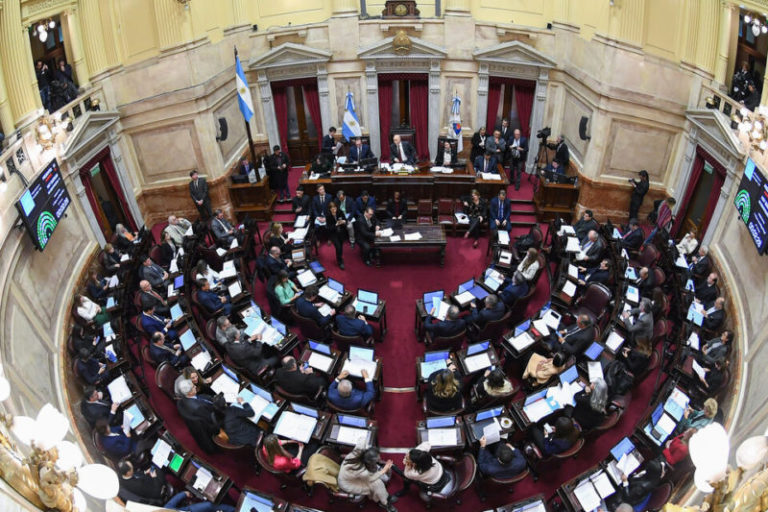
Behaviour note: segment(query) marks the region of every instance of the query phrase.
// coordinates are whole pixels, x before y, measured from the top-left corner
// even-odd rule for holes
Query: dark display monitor
[[[58,162],[54,159],[28,187],[21,196],[16,205],[24,225],[37,249],[42,250],[47,246],[53,233],[61,219],[64,215],[71,201],[59,169]]]
[[[750,157],[747,161],[744,173],[734,200],[735,205],[743,222],[745,223],[756,246],[759,254],[763,254],[766,250],[766,246],[768,242],[768,182],[763,174],[756,166],[754,162]]]

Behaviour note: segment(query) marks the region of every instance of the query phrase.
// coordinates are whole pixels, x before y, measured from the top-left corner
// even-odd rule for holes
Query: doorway
[[[710,169],[709,173],[703,172],[694,189],[693,195],[683,218],[681,231],[679,233],[685,234],[692,231],[696,232],[702,224],[706,211],[711,189],[713,185],[714,179],[713,173]]]
[[[88,200],[105,239],[109,241],[115,232],[116,224],[122,224],[131,231],[135,231],[137,226],[129,210],[113,163],[108,148],[106,148],[80,170],[80,175]]]
[[[312,161],[320,149],[322,126],[316,78],[283,82],[272,83],[272,88],[281,146],[287,152],[292,165],[302,166]]]
[[[78,90],[71,65],[67,61],[67,49],[65,43],[65,30],[58,15],[38,21],[28,28],[28,32],[32,57],[35,68],[36,77],[43,107],[50,112],[54,112],[77,98]]]
[[[702,240],[705,235],[720,196],[726,173],[724,167],[699,146],[697,146],[696,155],[691,169],[689,181],[677,215],[672,233],[676,239],[682,238],[684,234],[692,231],[697,232]]]

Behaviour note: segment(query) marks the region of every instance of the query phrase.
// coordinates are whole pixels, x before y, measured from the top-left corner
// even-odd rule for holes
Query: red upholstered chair
[[[428,346],[430,350],[459,350],[463,343],[466,333],[466,329],[464,329],[460,332],[450,337],[441,337],[437,336],[433,338],[429,332],[425,332],[425,338],[424,343]]]
[[[449,226],[453,235],[455,233],[456,220],[454,214],[454,205],[452,200],[447,198],[439,198],[437,204],[437,223],[445,226],[447,232]]]
[[[158,366],[156,361],[152,358],[150,350],[149,344],[143,342],[140,349],[143,359],[147,362],[154,368]]]
[[[158,388],[162,391],[170,398],[174,400],[178,398],[175,392],[175,380],[179,377],[180,373],[177,369],[172,366],[169,362],[165,361],[158,366],[155,372],[155,381]]]
[[[329,503],[332,504],[338,499],[344,500],[356,504],[361,508],[366,498],[364,495],[357,495],[346,492],[340,489],[334,490],[328,486],[324,481],[307,481],[306,484],[309,488],[309,493],[311,496],[314,486],[315,485],[319,485],[327,490]],[[326,457],[340,465],[343,461],[341,454],[335,449],[327,445],[323,445],[315,452]]]
[[[328,339],[329,335],[328,331],[316,323],[313,319],[307,318],[299,314],[294,305],[290,309],[291,316],[299,328],[302,335],[305,339],[311,339],[321,341]]]
[[[160,246],[158,245],[152,245],[154,246],[150,249],[149,256],[153,262],[158,263],[161,259],[162,255]]]
[[[485,323],[487,324],[475,334],[470,333],[470,337],[473,341],[482,340],[490,340],[495,345],[504,332],[512,316],[512,310],[506,312],[502,318]]]
[[[530,469],[527,466],[523,471],[514,477],[505,479],[492,477],[484,477],[481,472],[477,472],[476,484],[476,488],[480,501],[485,502],[487,499],[487,487],[499,487],[506,488],[508,493],[513,493],[514,491],[513,485],[523,480],[531,475]]]
[[[458,495],[469,487],[475,479],[477,471],[477,464],[473,455],[469,453],[464,453],[458,459],[451,457],[441,455],[436,457],[443,465],[450,478],[449,483],[439,492],[434,492],[422,490],[419,494],[420,497],[425,503],[426,508],[431,508],[433,500],[448,500],[456,496],[455,501],[457,505],[461,505],[461,500]]]
[[[673,488],[672,484],[668,482],[664,482],[651,493],[651,497],[646,505],[646,509],[650,512],[655,512],[660,511],[669,500],[672,494]]]
[[[348,352],[350,346],[374,346],[374,338],[372,337],[364,339],[362,335],[354,336],[348,336],[340,334],[335,328],[331,328],[331,338],[337,349],[343,352]]]
[[[457,409],[449,411],[436,411],[429,408],[427,399],[424,399],[422,403],[422,408],[424,413],[433,416],[454,416],[462,414],[465,410],[467,406],[465,398],[462,395],[461,407]]]
[[[612,297],[611,291],[604,285],[600,283],[590,283],[587,287],[584,293],[578,302],[578,307],[572,312],[574,316],[585,314],[591,318],[592,322],[595,326],[605,313],[606,309],[609,304]]]
[[[313,396],[298,394],[294,394],[287,391],[279,385],[275,383],[274,388],[274,393],[285,400],[307,405],[313,407],[317,407],[321,404],[320,400],[324,398],[325,392],[324,388],[319,389],[317,393]]]
[[[666,276],[664,270],[658,267],[654,267],[653,270],[655,281],[655,285],[659,287],[660,287],[664,284],[666,280]]]
[[[660,257],[660,253],[654,244],[650,243],[643,246],[636,260],[630,260],[629,265],[637,268],[644,267],[652,268]]]
[[[433,219],[432,215],[433,211],[433,205],[431,200],[427,199],[419,199],[417,205],[417,224],[424,225],[430,225],[433,223]]]

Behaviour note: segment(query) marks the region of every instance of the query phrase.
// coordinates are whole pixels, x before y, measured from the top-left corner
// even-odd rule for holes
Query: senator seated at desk
[[[498,442],[493,449],[487,446],[487,441],[484,435],[480,440],[480,448],[478,454],[478,469],[486,477],[501,479],[509,479],[515,477],[526,469],[527,463],[522,451],[516,448],[512,444],[505,442]]]
[[[168,284],[169,274],[158,265],[152,261],[148,255],[141,258],[142,266],[139,270],[139,277],[150,282],[150,283],[155,290],[162,291],[166,289]]]
[[[597,266],[601,260],[605,249],[605,243],[595,230],[591,230],[588,234],[586,240],[581,243],[581,250],[576,256],[576,260],[586,267],[590,267]]]
[[[291,259],[283,259],[281,251],[278,247],[271,247],[264,261],[267,269],[271,275],[279,275],[280,271],[285,271],[291,277],[295,276],[296,273],[290,268],[293,263]]]
[[[445,413],[461,409],[463,401],[461,390],[461,385],[456,364],[452,361],[448,364],[447,369],[434,371],[428,378],[429,384],[425,394],[428,410],[438,413]]]
[[[362,160],[375,158],[375,156],[368,145],[363,143],[362,138],[358,137],[354,139],[354,144],[349,150],[347,157],[347,163],[360,163]]]
[[[576,324],[562,330],[550,333],[549,337],[546,342],[552,352],[563,352],[569,355],[581,355],[590,343],[595,340],[595,329],[588,315],[584,314],[578,316]]]
[[[608,395],[608,387],[604,380],[600,378],[592,382],[583,389],[574,395],[575,405],[572,410],[572,418],[581,426],[582,430],[590,430],[600,425],[605,419],[607,415]]]
[[[415,165],[417,157],[415,148],[407,141],[402,141],[400,135],[397,134],[393,136],[393,141],[390,145],[390,158],[393,163],[402,163],[408,165]]]
[[[515,387],[506,376],[501,368],[496,368],[492,369],[486,369],[475,386],[476,393],[479,398],[490,397],[495,398],[509,396],[516,391]]]
[[[210,290],[210,285],[207,280],[201,280],[196,283],[198,288],[197,295],[198,302],[206,309],[209,314],[219,313],[229,316],[232,310],[232,305],[226,295],[222,294],[218,294]]]
[[[163,332],[155,332],[151,338],[152,342],[149,347],[149,354],[153,361],[158,365],[163,362],[167,362],[178,369],[189,364],[189,358],[183,352],[182,347],[179,343],[174,344],[166,341],[166,337]]]
[[[584,286],[593,283],[607,284],[611,277],[611,268],[612,264],[610,259],[602,259],[598,267],[588,268],[582,266],[578,267],[578,271],[583,274],[582,278],[577,281],[579,285]]]
[[[501,291],[500,296],[504,304],[508,307],[512,307],[517,300],[525,296],[528,292],[530,288],[528,283],[523,276],[522,273],[515,272],[509,284]]]
[[[475,299],[470,303],[471,309],[469,317],[470,322],[480,329],[482,329],[489,322],[501,319],[504,315],[506,311],[504,302],[500,301],[497,295],[493,294],[489,294],[484,300],[482,308],[478,308]]]
[[[597,231],[599,227],[598,223],[594,219],[592,210],[585,210],[580,218],[573,226],[576,236],[582,244],[585,241],[590,231]]]
[[[90,385],[85,387],[84,392],[84,397],[81,403],[81,412],[92,428],[99,419],[105,419],[112,425],[121,424],[123,413],[118,411],[120,404],[112,401],[108,395],[103,391],[99,391],[96,387]]]
[[[639,307],[622,313],[622,320],[627,331],[632,337],[636,341],[641,338],[646,339],[651,339],[653,335],[654,320],[651,313],[651,305],[649,299],[643,298],[640,303]]]
[[[498,174],[498,162],[492,151],[486,151],[483,155],[476,157],[473,163],[473,167],[476,173],[493,173]]]
[[[366,322],[364,315],[355,315],[355,308],[352,304],[348,304],[344,309],[343,313],[336,316],[336,322],[338,333],[347,336],[362,336],[364,340],[370,338],[373,334],[373,327]]]
[[[448,141],[445,141],[441,148],[439,150],[435,160],[435,165],[443,167],[454,167],[459,165],[457,155],[457,148]]]
[[[91,385],[96,385],[101,384],[106,381],[109,377],[106,364],[97,360],[89,349],[85,348],[81,348],[78,354],[78,358],[75,363],[76,370],[80,377],[87,383]]]
[[[214,453],[217,449],[211,438],[218,434],[220,429],[220,422],[218,410],[211,398],[204,395],[198,395],[195,385],[188,381],[184,381],[178,385],[183,397],[177,401],[177,408],[191,434],[199,446],[207,453]]]
[[[434,337],[449,337],[457,334],[464,330],[466,326],[464,318],[459,318],[460,311],[457,306],[453,305],[448,308],[445,320],[439,321],[432,316],[435,312],[434,307],[427,316],[424,322],[424,329]]]
[[[128,499],[149,505],[160,506],[164,504],[168,496],[166,493],[170,487],[166,482],[165,477],[165,473],[153,466],[143,471],[135,469],[132,462],[127,460],[123,460],[118,463],[119,485],[120,490],[118,494],[124,501]]]
[[[622,235],[619,241],[620,247],[629,250],[635,251],[639,250],[644,240],[644,234],[642,228],[640,228],[639,223],[636,219],[630,219],[628,226],[628,230]]]
[[[230,443],[236,445],[242,445],[256,447],[263,430],[248,418],[254,418],[255,412],[250,404],[241,397],[239,395],[236,399],[236,404],[231,404],[225,409],[222,427],[228,438]]]
[[[580,432],[575,425],[572,419],[565,416],[560,416],[554,422],[553,428],[549,433],[545,433],[544,428],[536,424],[531,427],[530,433],[534,443],[544,457],[561,453],[569,449],[577,442],[580,437]]]
[[[303,295],[297,298],[295,302],[298,314],[306,318],[313,320],[319,327],[325,327],[329,325],[333,319],[333,315],[335,315],[335,309],[331,308],[329,315],[323,315],[319,309],[323,304],[319,302],[313,303],[318,297],[318,288],[314,285],[306,288]]]
[[[215,217],[211,222],[211,228],[216,239],[219,244],[224,247],[229,247],[232,243],[234,239],[241,243],[243,238],[242,232],[235,229],[229,221],[225,218],[223,210],[217,208],[214,213]]]
[[[313,373],[312,368],[308,366],[299,368],[295,358],[291,356],[285,356],[281,362],[281,368],[277,369],[275,373],[275,380],[276,384],[289,393],[299,395],[314,396],[318,393],[320,389],[326,386],[325,379],[321,376]]]
[[[153,335],[157,332],[161,332],[170,340],[176,339],[178,333],[173,329],[171,329],[172,324],[172,320],[160,316],[155,314],[154,306],[150,305],[143,309],[143,311],[140,319],[141,325],[147,335],[151,337]]]
[[[348,378],[349,372],[345,370],[340,373],[329,386],[327,399],[335,406],[346,411],[352,411],[365,408],[375,397],[375,391],[372,378],[364,368],[361,373],[365,383],[365,390],[356,388]]]
[[[228,342],[226,346],[227,353],[236,365],[243,368],[248,371],[250,375],[257,376],[264,366],[277,367],[279,360],[279,356],[266,356],[263,344],[259,339],[259,335],[255,335],[247,340],[242,338],[242,332],[234,326],[230,326],[226,332]]]
[[[141,280],[139,284],[140,290],[140,301],[143,309],[145,309],[149,306],[154,306],[155,311],[158,315],[167,316],[170,314],[170,309],[166,300],[158,293],[153,289],[149,281],[145,280]]]
[[[568,360],[568,356],[563,352],[557,352],[550,358],[534,352],[529,359],[522,376],[523,380],[528,381],[531,387],[545,384],[553,377],[558,375],[563,372],[566,368],[565,366]]]

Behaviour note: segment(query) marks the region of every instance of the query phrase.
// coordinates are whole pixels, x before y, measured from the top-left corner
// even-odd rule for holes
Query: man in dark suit
[[[438,337],[449,337],[457,334],[464,330],[466,326],[464,318],[459,318],[459,308],[454,305],[449,307],[445,320],[440,321],[431,316],[436,312],[433,308],[427,316],[424,323],[424,328],[426,332],[430,334],[433,338]],[[438,321],[433,322],[434,319]]]
[[[509,125],[509,120],[503,117],[501,126],[497,127],[495,131],[499,131],[502,138],[507,144],[512,137],[512,131]]]
[[[650,299],[642,298],[638,307],[622,313],[622,319],[627,331],[633,338],[636,341],[640,339],[650,340],[653,338],[654,322],[651,310],[651,304]]]
[[[250,404],[245,402],[243,398],[238,396],[236,400],[238,405],[232,404],[225,409],[223,423],[222,427],[229,439],[229,442],[236,445],[256,446],[263,431],[253,422],[248,419],[253,417],[255,412]]]
[[[273,176],[275,179],[275,186],[270,187],[278,192],[278,202],[287,202],[291,200],[290,192],[288,182],[288,175],[290,167],[290,163],[287,155],[283,153],[280,145],[275,145],[273,148],[273,154],[271,157],[271,166],[273,170]]]
[[[348,304],[344,309],[343,314],[341,314],[336,316],[336,324],[339,333],[345,336],[362,336],[364,340],[370,338],[373,334],[373,327],[367,323],[363,315],[359,315],[355,316],[355,308],[352,304]]]
[[[585,286],[592,283],[597,283],[606,284],[610,278],[611,274],[611,261],[608,259],[602,259],[599,266],[590,270],[585,267],[579,267],[578,270],[585,274],[583,278],[578,280],[578,285]]]
[[[140,321],[143,329],[146,333],[150,337],[157,332],[162,332],[168,339],[176,339],[177,334],[175,330],[171,329],[172,321],[169,319],[156,315],[153,305],[149,305],[143,310]]]
[[[233,240],[237,239],[238,243],[242,241],[243,235],[225,218],[223,210],[219,209],[215,209],[215,216],[211,223],[211,228],[217,241],[221,246],[229,248]]]
[[[706,341],[701,347],[701,353],[695,355],[696,359],[702,364],[709,366],[713,365],[717,362],[724,363],[730,351],[730,347],[734,336],[733,332],[729,330],[725,330],[719,336]]]
[[[560,330],[559,332],[551,333],[547,343],[553,352],[563,352],[569,355],[577,355],[582,353],[595,338],[595,330],[588,315],[582,314],[577,319],[576,326],[572,326],[567,329]]]
[[[318,309],[322,304],[316,304],[312,302],[318,297],[318,290],[316,286],[310,286],[305,289],[304,294],[295,301],[297,312],[302,316],[314,320],[320,328],[328,326],[333,319],[333,315],[335,314],[335,310],[331,308],[331,313],[327,316],[323,316]]]
[[[358,198],[355,199],[355,217],[362,215],[368,207],[372,208],[375,213],[376,207],[376,202],[374,197],[369,194],[367,190],[363,190]]]
[[[292,212],[296,214],[296,216],[303,215],[311,215],[311,197],[305,194],[303,185],[297,185],[296,192],[294,197],[292,200]]]
[[[133,464],[127,460],[122,460],[118,463],[119,483],[120,490],[118,496],[125,501],[130,500],[140,502],[147,505],[158,506],[164,505],[168,497],[164,493],[166,486],[165,475],[152,466],[144,471],[135,471]]]
[[[217,409],[210,397],[203,395],[197,395],[196,387],[190,380],[183,380],[178,387],[183,397],[177,401],[177,407],[189,430],[198,445],[207,453],[213,453],[218,450],[212,439],[213,436],[218,434],[220,429],[220,422],[217,413]]]
[[[508,479],[513,478],[526,469],[527,465],[526,459],[520,450],[515,448],[512,444],[506,442],[498,443],[494,454],[486,446],[486,439],[484,435],[480,440],[480,449],[478,455],[478,468],[483,475],[487,477],[501,479]]]
[[[374,247],[375,241],[375,237],[380,234],[380,229],[378,224],[378,220],[374,217],[374,209],[371,207],[367,207],[354,224],[356,231],[356,238],[357,242],[360,246],[362,258],[366,265],[371,266],[371,258],[375,256],[375,251]]]
[[[708,247],[703,245],[698,248],[697,254],[691,257],[691,265],[689,266],[690,270],[693,275],[693,279],[697,281],[697,285],[705,280],[705,276],[709,273],[711,266],[711,261],[708,255]]]
[[[280,358],[276,356],[266,356],[264,353],[264,347],[258,337],[245,341],[241,339],[242,334],[240,330],[231,325],[226,332],[228,342],[225,346],[228,354],[236,365],[245,368],[252,376],[256,377],[264,366],[277,367]]]
[[[95,385],[103,383],[109,376],[106,365],[92,356],[92,352],[87,348],[81,348],[78,354],[78,358],[75,364],[79,376],[86,382],[91,385]]]
[[[500,301],[497,295],[493,294],[489,294],[484,300],[484,306],[481,310],[477,306],[476,301],[473,300],[470,304],[471,307],[470,320],[478,329],[482,329],[489,322],[501,319],[504,315],[506,311],[504,302]]]
[[[163,362],[168,362],[177,369],[187,366],[189,363],[189,359],[183,352],[181,344],[177,344],[166,343],[165,335],[161,332],[156,332],[151,336],[152,342],[149,347],[150,358],[158,365]]]
[[[402,226],[407,218],[407,200],[401,196],[401,191],[395,191],[393,198],[387,201],[386,209],[389,227],[398,227]]]
[[[599,226],[594,219],[592,210],[585,210],[581,217],[573,226],[576,236],[582,244],[587,237],[590,230],[598,230]]]
[[[119,404],[112,402],[110,398],[104,396],[103,392],[98,390],[93,386],[87,386],[84,391],[84,397],[81,403],[81,412],[92,428],[98,420],[106,420],[112,425],[117,425],[122,423],[122,412],[118,413]]]
[[[580,261],[584,266],[589,267],[597,266],[602,257],[605,247],[605,245],[601,238],[595,230],[593,230],[588,233],[587,239],[581,244],[581,252],[576,255],[576,260]]]
[[[444,143],[435,160],[435,166],[452,167],[458,165],[457,154],[457,150],[456,146],[452,146],[450,142],[447,139]]]
[[[357,137],[354,142],[354,145],[350,148],[347,160],[349,164],[350,163],[357,163],[364,159],[371,158],[375,158],[375,156],[368,145],[363,144],[362,139],[363,138]]]
[[[497,196],[491,199],[489,209],[489,226],[492,232],[493,231],[500,229],[506,230],[507,232],[511,232],[511,225],[509,219],[511,208],[511,203],[506,197],[506,190],[501,188]]]
[[[630,250],[639,250],[644,240],[644,234],[638,223],[637,219],[630,219],[627,232],[623,234],[619,242],[621,247]]]
[[[328,391],[328,401],[340,409],[351,411],[363,409],[372,401],[375,396],[375,391],[372,379],[364,368],[361,373],[365,382],[365,390],[358,389],[346,378],[350,375],[348,371],[342,371],[338,376],[331,384]]]
[[[654,272],[653,274],[648,267],[641,267],[638,273],[637,287],[641,296],[650,298],[652,294],[653,290],[656,285]]]
[[[200,215],[203,220],[210,218],[212,216],[210,199],[206,180],[204,178],[200,178],[197,171],[194,170],[189,173],[191,179],[189,186],[190,195],[193,200]]]
[[[282,254],[279,247],[274,246],[269,249],[268,255],[265,260],[266,265],[271,275],[279,275],[280,271],[286,271],[290,277],[294,277],[296,273],[289,268],[292,264],[292,260],[282,258]]]
[[[140,280],[140,301],[143,309],[150,305],[154,306],[156,312],[161,316],[169,316],[170,310],[167,302],[160,294],[153,290],[149,280]]]
[[[553,160],[558,163],[558,167],[562,169],[561,173],[566,173],[569,165],[570,160],[569,155],[569,150],[568,146],[564,143],[564,135],[559,135],[554,144],[547,144],[548,147],[555,150],[555,155]]]
[[[201,279],[196,282],[198,289],[197,298],[199,303],[210,313],[222,314],[228,316],[231,314],[232,306],[226,295],[220,295],[210,290],[210,283],[205,279]]]
[[[347,220],[346,227],[347,232],[351,247],[354,247],[355,243],[355,234],[354,221],[357,215],[355,201],[351,198],[347,196],[343,190],[338,190],[334,201],[339,209],[344,215]]]
[[[335,137],[336,131],[336,127],[330,127],[328,134],[323,137],[322,142],[322,152],[328,154],[336,154],[336,145],[337,143]]]
[[[488,138],[486,141],[486,151],[490,151],[498,162],[504,165],[504,159],[507,147],[507,141],[501,136],[501,132],[498,129],[494,131],[493,136]]]
[[[723,324],[725,316],[725,312],[724,308],[725,300],[723,297],[718,297],[703,313],[704,319],[703,317],[702,327],[707,330],[714,331],[718,330]]]
[[[512,307],[517,300],[525,296],[529,290],[529,285],[527,281],[520,272],[515,272],[508,286],[507,286],[501,291],[500,296],[504,304],[509,307]]]
[[[695,288],[695,298],[700,302],[704,304],[710,304],[717,298],[718,294],[717,284],[718,276],[715,272],[709,274],[704,282],[699,284]]]
[[[498,174],[497,160],[492,151],[487,151],[482,155],[477,157],[473,163],[474,169],[476,173],[493,173]]]
[[[474,162],[478,156],[481,156],[485,153],[486,149],[485,145],[487,137],[485,127],[481,127],[473,136],[471,141],[472,147],[470,156],[470,160],[474,163]]]
[[[247,177],[253,168],[253,166],[247,158],[243,157],[238,167],[238,174],[242,175]]]
[[[310,396],[315,396],[326,384],[325,380],[322,376],[314,374],[312,368],[308,366],[299,369],[295,358],[291,356],[287,356],[282,359],[282,367],[276,370],[275,375],[275,380],[276,384],[289,393]]]
[[[324,185],[321,184],[317,186],[317,195],[312,198],[311,205],[311,213],[314,220],[315,227],[325,231],[326,228],[326,217],[328,206],[332,200],[332,196],[326,193]]]
[[[514,178],[515,190],[519,190],[521,177],[524,171],[526,159],[528,151],[528,139],[522,136],[520,129],[515,129],[512,137],[508,141],[508,149],[511,159],[510,179]]]
[[[394,135],[392,144],[390,146],[390,158],[393,163],[403,163],[409,165],[415,165],[417,156],[415,149],[408,141],[402,141],[400,135]]]
[[[146,280],[157,290],[166,291],[168,283],[169,274],[158,265],[152,261],[149,256],[142,256],[142,265],[139,271],[139,277],[144,280]]]

